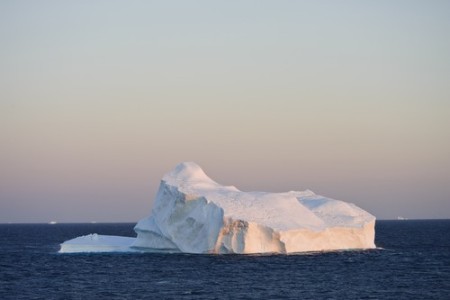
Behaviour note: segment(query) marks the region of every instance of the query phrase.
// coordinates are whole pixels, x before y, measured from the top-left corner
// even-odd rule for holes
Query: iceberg
[[[137,234],[136,238],[106,236],[96,235],[96,241],[90,236],[79,237],[61,244],[61,252],[71,252],[144,251],[225,254],[288,253],[375,248],[375,217],[353,204],[317,195],[310,190],[279,193],[257,192],[243,192],[232,186],[223,186],[209,178],[199,166],[191,161],[180,164],[162,178],[150,215],[138,222],[134,229]]]

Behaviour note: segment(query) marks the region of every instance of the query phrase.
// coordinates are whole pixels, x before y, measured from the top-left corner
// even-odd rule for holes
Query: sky
[[[0,222],[134,222],[148,215],[162,176],[182,161],[196,161],[216,182],[235,186],[244,191],[265,191],[276,192],[311,189],[318,194],[354,203],[381,219],[406,218],[450,218],[450,1],[444,1],[170,1],[44,1],[2,0],[0,6]]]

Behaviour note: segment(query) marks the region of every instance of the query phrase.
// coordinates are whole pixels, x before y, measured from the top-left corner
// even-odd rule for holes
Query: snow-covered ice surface
[[[135,227],[137,238],[108,237],[97,235],[98,240],[93,243],[92,238],[80,237],[61,244],[61,252],[77,252],[81,249],[92,251],[160,251],[196,253],[290,253],[312,251],[320,251],[375,248],[375,217],[353,204],[316,195],[311,191],[277,193],[255,192],[243,192],[232,186],[223,186],[210,179],[199,166],[191,162],[181,164],[163,177],[150,216],[139,221]]]

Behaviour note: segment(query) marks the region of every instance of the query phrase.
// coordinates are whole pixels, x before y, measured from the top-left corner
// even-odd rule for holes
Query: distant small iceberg
[[[47,224],[53,225],[57,224],[57,221],[51,221]]]
[[[407,218],[400,216],[399,217],[398,215],[397,220],[409,220]]]

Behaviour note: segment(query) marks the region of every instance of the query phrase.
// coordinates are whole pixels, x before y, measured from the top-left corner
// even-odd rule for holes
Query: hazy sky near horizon
[[[0,222],[22,222],[135,221],[149,214],[161,176],[181,161],[195,161],[216,181],[246,190],[282,191],[310,189],[319,194],[355,203],[380,218],[450,218],[450,1],[20,1],[0,1]]]

